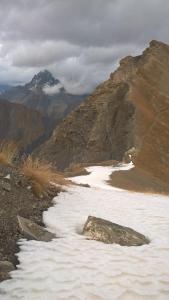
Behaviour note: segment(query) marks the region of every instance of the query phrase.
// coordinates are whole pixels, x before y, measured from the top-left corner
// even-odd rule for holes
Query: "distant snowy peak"
[[[29,83],[25,85],[29,90],[42,89],[42,90],[46,87],[53,87],[59,85],[59,86],[61,85],[59,80],[54,78],[54,77],[48,70],[44,70],[35,75]]]

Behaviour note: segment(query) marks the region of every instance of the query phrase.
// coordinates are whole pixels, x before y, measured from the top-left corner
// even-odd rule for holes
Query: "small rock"
[[[1,188],[6,191],[10,192],[11,190],[11,186],[8,182],[2,181],[0,183]]]
[[[14,266],[11,262],[7,261],[0,261],[0,272],[5,273],[7,273],[12,271],[16,268]]]
[[[80,183],[79,186],[90,188],[90,185],[85,183],[83,184],[84,183]]]
[[[7,175],[3,178],[6,179],[10,180],[11,178],[10,174]]]
[[[138,150],[134,147],[131,148],[127,151],[125,152],[123,157],[123,161],[126,163],[134,162],[138,153]]]
[[[3,280],[7,280],[11,278],[9,273],[7,272],[0,272],[0,282],[5,281]]]
[[[35,240],[47,242],[52,240],[52,239],[56,238],[55,234],[49,232],[42,227],[38,225],[30,220],[22,217],[21,216],[17,216],[18,220],[19,227],[20,233],[24,235],[27,239]]]
[[[114,243],[118,244],[122,246],[140,246],[146,244],[150,242],[145,236],[132,229],[131,228],[122,226],[103,219],[91,216],[89,216],[86,223],[85,224],[83,229],[83,233],[88,239],[95,240],[110,244]]]

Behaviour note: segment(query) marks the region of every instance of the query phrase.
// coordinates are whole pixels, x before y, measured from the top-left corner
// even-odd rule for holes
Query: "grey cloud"
[[[98,45],[102,45],[106,46],[115,43],[133,42],[133,40],[138,43],[144,43],[148,40],[154,38],[160,38],[161,29],[165,21],[169,25],[168,17],[169,5],[168,0],[144,0],[140,1],[130,0],[121,0],[117,1],[107,0],[51,0],[45,1],[41,0],[29,1],[10,1],[6,4],[4,1],[0,3],[1,17],[1,30],[5,38],[33,39],[38,40],[48,39],[61,40],[63,39],[76,44],[88,46]],[[168,40],[168,37],[163,37]]]
[[[60,61],[69,57],[73,55],[73,56],[79,53],[79,47],[75,45],[72,45],[68,43],[63,41],[58,42],[54,41],[46,41],[44,42],[37,42],[33,44],[31,43],[23,43],[17,47],[11,55],[12,61],[14,66],[23,67],[41,67],[49,65],[57,61]]]
[[[63,88],[63,85],[60,83],[57,84],[53,86],[49,86],[49,85],[44,86],[43,90],[46,94],[51,95],[55,94],[60,92],[61,88]]]
[[[133,44],[118,44],[120,45],[115,45],[111,47],[90,47],[83,50],[81,56],[81,61],[86,64],[93,64],[97,63],[104,64],[109,64],[115,61],[120,57],[123,57],[129,55],[135,55],[139,53],[140,52],[140,48],[139,48]]]
[[[0,43],[2,46],[0,49],[0,80],[4,82],[14,81],[23,82],[30,79],[33,74],[44,68],[49,68],[67,87],[69,91],[73,91],[79,93],[83,91],[91,91],[94,86],[108,77],[110,72],[115,68],[118,60],[124,56],[131,54],[135,55],[141,52],[151,39],[157,39],[165,42],[169,42],[168,28],[169,28],[169,20],[168,16],[169,8],[169,0],[143,0],[141,1],[131,0],[22,0],[0,0]]]

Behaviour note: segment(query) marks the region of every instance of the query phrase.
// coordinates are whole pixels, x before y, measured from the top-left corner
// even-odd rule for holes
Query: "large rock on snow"
[[[19,229],[20,231],[26,238],[35,240],[47,242],[53,240],[51,239],[56,238],[56,236],[52,233],[49,232],[44,228],[40,226],[28,219],[24,218],[20,216],[16,217],[18,218]]]
[[[89,216],[85,224],[83,229],[83,233],[88,239],[95,240],[110,244],[113,243],[119,244],[122,246],[139,246],[150,243],[149,242],[149,240],[143,235],[128,227],[125,227],[109,221],[99,218],[93,216]]]

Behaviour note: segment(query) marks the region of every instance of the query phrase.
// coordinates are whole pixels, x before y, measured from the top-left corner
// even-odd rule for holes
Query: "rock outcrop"
[[[93,94],[62,122],[62,123],[54,132],[51,138],[41,149],[41,156],[47,158],[52,161],[59,167],[63,169],[74,163],[88,162],[90,163],[113,159],[118,160],[122,160],[127,150],[134,148],[137,154],[134,159],[136,167],[140,168],[163,181],[168,183],[169,179],[169,154],[168,156],[169,143],[169,46],[160,42],[152,41],[147,49],[140,56],[134,57],[129,56],[121,60],[119,68],[113,73],[107,81],[97,87]]]
[[[122,246],[139,246],[150,243],[149,242],[149,240],[143,235],[128,227],[122,226],[100,218],[97,218],[93,216],[89,216],[85,224],[83,229],[83,233],[88,239],[95,240],[110,244],[114,243],[118,244]]]

